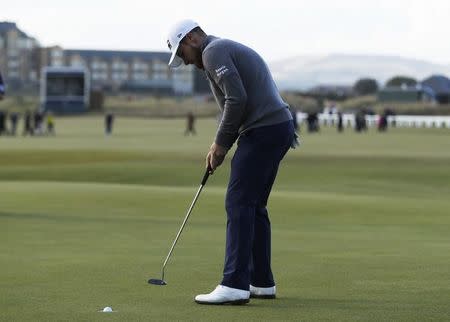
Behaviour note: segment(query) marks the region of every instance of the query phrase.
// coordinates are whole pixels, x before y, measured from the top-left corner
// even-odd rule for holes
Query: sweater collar
[[[204,49],[214,40],[219,38],[211,35],[208,35],[205,39],[201,46],[201,51],[203,54]]]

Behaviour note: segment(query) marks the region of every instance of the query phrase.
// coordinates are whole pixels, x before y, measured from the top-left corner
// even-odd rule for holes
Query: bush
[[[387,81],[386,83],[386,87],[400,87],[404,85],[404,84],[409,87],[414,86],[417,84],[417,80],[413,78],[406,76],[395,76]]]
[[[375,79],[367,78],[361,78],[363,79],[359,79],[354,85],[353,88],[354,92],[361,96],[366,95],[375,94],[378,90],[378,84],[376,80]]]

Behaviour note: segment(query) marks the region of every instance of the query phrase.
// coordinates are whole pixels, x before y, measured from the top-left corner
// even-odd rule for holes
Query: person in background
[[[319,124],[318,114],[315,112],[309,112],[306,119],[308,127],[308,132],[310,133],[319,132],[320,129]]]
[[[7,134],[6,121],[6,112],[0,110],[0,135],[5,135]]]
[[[190,134],[195,135],[196,135],[195,124],[195,117],[193,113],[191,112],[190,111],[187,115],[187,120],[186,129],[184,134],[185,136]]]
[[[39,135],[43,134],[42,121],[43,123],[43,117],[42,113],[38,110],[37,109],[34,113],[34,132],[33,130],[34,135]]]
[[[355,131],[358,132],[366,131],[367,130],[367,126],[365,116],[365,111],[361,109],[362,110],[358,110],[355,115]]]
[[[46,122],[46,134],[49,135],[55,135],[54,125],[54,121],[53,116],[51,112],[48,112]]]
[[[12,112],[11,114],[10,112],[10,120],[11,124],[10,135],[15,136],[17,131],[17,127],[19,116],[20,115],[16,112]]]
[[[114,119],[114,115],[111,113],[107,113],[105,117],[105,134],[108,136],[112,134]]]
[[[386,111],[381,115],[379,116],[378,123],[378,131],[381,132],[385,132],[387,129],[388,124],[387,120],[387,116]]]
[[[24,125],[23,136],[29,135],[32,136],[34,132],[33,133],[32,120],[32,115],[30,111],[28,109],[25,113],[24,120]]]
[[[342,112],[338,111],[337,114],[337,129],[339,133],[342,133],[344,129],[343,124],[343,119]]]

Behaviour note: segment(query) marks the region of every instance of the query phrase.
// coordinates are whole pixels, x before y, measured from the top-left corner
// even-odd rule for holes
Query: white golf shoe
[[[195,297],[195,302],[201,304],[212,304],[216,305],[227,304],[231,304],[236,305],[245,304],[249,302],[250,292],[244,290],[227,287],[228,286],[218,285],[215,290],[208,294],[200,294]]]
[[[250,297],[253,298],[272,299],[276,298],[276,286],[264,288],[262,287],[255,287],[251,285],[250,286]]]

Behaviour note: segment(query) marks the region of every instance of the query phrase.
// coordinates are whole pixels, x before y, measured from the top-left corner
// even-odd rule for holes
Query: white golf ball
[[[112,308],[108,306],[109,307],[105,307],[103,310],[103,312],[113,312]]]

